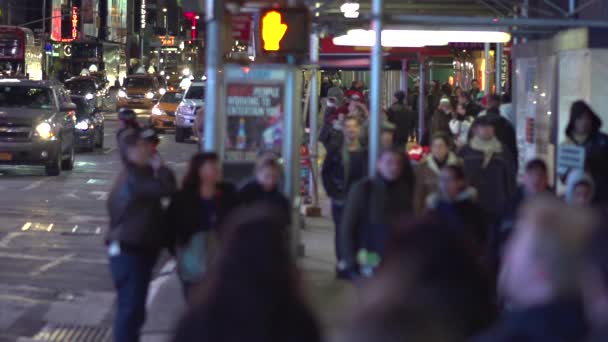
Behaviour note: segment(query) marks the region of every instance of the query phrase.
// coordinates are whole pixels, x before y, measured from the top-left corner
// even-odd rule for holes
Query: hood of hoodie
[[[571,171],[567,178],[566,185],[565,199],[567,203],[572,203],[574,195],[574,190],[576,186],[582,183],[586,183],[590,185],[592,194],[592,198],[595,194],[595,183],[592,177],[588,174],[581,170],[575,170]]]
[[[585,113],[590,113],[592,120],[592,128],[590,134],[590,136],[597,134],[602,126],[602,121],[600,117],[583,101],[577,101],[572,104],[570,112],[570,116],[568,124],[566,130],[566,136],[573,141],[575,141],[573,137],[575,126],[575,122],[579,117]]]
[[[444,202],[457,203],[469,200],[473,201],[477,201],[477,190],[473,187],[469,186],[461,192],[458,196],[455,201],[449,201],[443,198],[439,192],[436,192],[429,195],[426,200],[427,208],[432,209],[436,209],[440,202]]]

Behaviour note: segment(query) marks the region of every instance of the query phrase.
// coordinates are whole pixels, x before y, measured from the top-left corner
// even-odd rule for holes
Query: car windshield
[[[96,94],[96,83],[92,80],[72,80],[74,81],[69,81],[65,83],[65,87],[73,94],[81,95],[92,94]]]
[[[128,88],[152,88],[153,86],[153,82],[151,78],[141,78],[137,77],[139,78],[127,78],[125,81],[125,87]]]
[[[199,99],[201,100],[205,98],[205,87],[201,86],[193,86],[189,87],[187,92],[185,96],[186,99]]]
[[[71,97],[72,102],[77,105],[76,114],[78,118],[85,117],[89,116],[90,112],[90,104],[82,97]]]
[[[159,102],[176,104],[180,102],[182,99],[183,95],[180,93],[170,92],[166,92],[161,98]]]
[[[48,88],[27,86],[15,85],[2,85],[0,88],[0,107],[16,107],[38,109],[51,109],[53,105],[53,96],[51,90]]]

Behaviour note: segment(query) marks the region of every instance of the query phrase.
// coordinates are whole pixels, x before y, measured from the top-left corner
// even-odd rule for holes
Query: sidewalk
[[[323,218],[306,218],[306,229],[301,231],[301,239],[305,246],[305,257],[300,259],[299,262],[312,304],[325,329],[327,334],[331,334],[334,329],[339,326],[344,316],[345,309],[353,295],[352,287],[348,283],[336,280],[334,268],[335,263],[334,252],[334,231],[333,224],[325,212]],[[174,270],[168,269],[175,265],[169,264],[151,284],[150,289],[147,320],[142,332],[142,342],[160,342],[169,341],[173,333],[174,326],[186,309],[179,281]]]

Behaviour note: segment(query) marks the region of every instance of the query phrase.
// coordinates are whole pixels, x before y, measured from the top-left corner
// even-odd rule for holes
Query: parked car
[[[166,89],[162,87],[155,75],[147,74],[136,74],[128,76],[124,81],[122,89],[118,91],[117,109],[124,107],[150,109],[156,104],[159,99],[166,91]]]
[[[172,129],[175,128],[175,113],[179,104],[182,100],[183,94],[179,92],[169,91],[162,96],[157,104],[153,107],[150,119],[150,124],[159,131],[163,132],[168,128]]]
[[[74,166],[74,133],[76,122],[76,106],[71,100],[63,85],[54,81],[39,81],[8,79],[0,79],[0,164],[9,165],[40,165],[45,167],[45,174],[51,176],[59,175],[61,170],[71,170]]]
[[[75,126],[75,147],[88,151],[92,151],[96,148],[103,148],[104,136],[104,117],[100,110],[84,97],[82,96],[72,95],[71,98],[73,103],[75,103],[77,107],[76,112],[77,122]]]
[[[195,122],[197,110],[204,106],[205,88],[205,82],[192,82],[185,92],[182,100],[176,110],[176,119],[175,142],[183,142],[193,134],[193,127]]]

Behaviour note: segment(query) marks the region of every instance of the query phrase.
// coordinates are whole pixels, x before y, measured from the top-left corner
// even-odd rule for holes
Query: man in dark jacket
[[[459,104],[463,106],[465,108],[466,112],[466,116],[468,116],[477,117],[481,111],[483,109],[482,108],[471,100],[471,94],[465,91],[463,91],[458,98],[458,100]]]
[[[377,176],[364,179],[357,183],[349,193],[340,230],[341,240],[343,244],[343,258],[341,262],[346,268],[351,276],[360,273],[365,276],[371,276],[382,260],[390,233],[390,225],[401,216],[413,213],[413,188],[411,179],[406,179],[405,175],[412,172],[405,172],[409,165],[409,161],[405,159],[405,154],[398,150],[385,150],[379,157],[377,165]]]
[[[490,119],[495,129],[495,133],[497,138],[510,153],[517,168],[518,162],[518,151],[516,137],[516,133],[514,128],[512,124],[505,118],[501,116],[498,108],[491,108],[486,111],[485,116]],[[474,121],[473,125],[474,127],[475,123]]]
[[[323,163],[321,173],[323,185],[327,194],[331,200],[331,209],[336,231],[335,244],[337,262],[338,260],[337,271],[339,277],[346,276],[345,267],[339,263],[343,259],[342,246],[338,232],[343,214],[344,206],[347,195],[350,189],[353,184],[367,175],[367,152],[362,146],[360,140],[360,125],[357,119],[349,116],[344,122],[343,134],[339,135],[340,139],[336,144],[330,145],[325,159]]]
[[[110,225],[106,240],[110,262],[110,269],[118,297],[117,311],[114,326],[114,341],[123,342],[139,341],[139,332],[145,320],[145,309],[148,286],[159,252],[165,244],[165,219],[161,202],[161,198],[170,196],[177,189],[173,172],[164,165],[158,154],[154,154],[148,142],[136,132],[122,137],[123,144],[119,147],[125,165],[114,185],[108,199],[108,209],[110,217]]]
[[[598,115],[583,101],[577,101],[572,104],[570,114],[570,119],[566,131],[566,144],[572,144],[585,148],[585,169],[592,177],[596,186],[594,204],[604,204],[608,203],[608,135],[601,132],[602,122]]]
[[[474,136],[467,145],[463,147],[459,153],[462,159],[466,177],[471,181],[471,185],[477,189],[479,202],[482,207],[495,222],[503,215],[516,190],[516,171],[510,151],[496,138],[492,121],[484,116],[478,119],[475,128]]]
[[[395,146],[404,147],[408,141],[408,138],[415,132],[417,125],[417,114],[411,110],[405,102],[405,93],[402,91],[397,91],[394,95],[395,101],[388,110],[387,113],[388,120],[396,126],[395,131],[394,140]]]
[[[507,342],[516,341],[539,342],[580,341],[586,336],[588,329],[580,296],[580,280],[577,276],[582,265],[583,252],[594,224],[593,214],[584,209],[569,207],[557,198],[540,196],[526,203],[518,217],[517,228],[507,246],[505,256],[505,261],[500,273],[498,289],[509,309],[495,325],[472,342]]]

